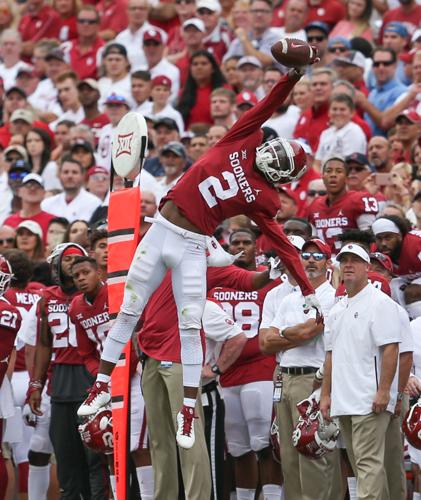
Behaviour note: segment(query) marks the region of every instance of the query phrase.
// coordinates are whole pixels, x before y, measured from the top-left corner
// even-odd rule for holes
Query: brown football
[[[294,38],[284,38],[274,44],[271,48],[272,55],[278,62],[287,67],[299,67],[309,65],[317,56],[317,49],[311,46],[306,42],[302,40]]]

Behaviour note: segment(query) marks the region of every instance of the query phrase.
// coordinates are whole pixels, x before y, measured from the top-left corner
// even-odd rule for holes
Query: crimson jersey
[[[272,380],[274,370],[276,363],[275,355],[269,356],[265,355],[260,351],[258,335],[262,312],[264,299],[268,291],[280,283],[276,281],[259,290],[249,291],[236,290],[219,286],[211,290],[209,294],[210,297],[217,300],[225,310],[245,333],[248,339],[239,357],[220,378],[221,386],[227,387],[265,380]]]
[[[42,293],[42,285],[34,282],[32,283],[28,283],[27,287],[23,289],[12,288],[8,289],[4,296],[8,301],[18,309],[23,319],[33,306],[33,305],[37,303],[41,297]],[[18,345],[15,364],[14,371],[26,371],[25,356],[25,352],[23,346]],[[37,333],[38,331],[39,323],[37,326]]]
[[[389,282],[382,274],[372,271],[368,271],[368,281],[376,288],[380,290],[386,294],[391,298],[391,290]],[[347,295],[346,288],[345,290],[345,286],[342,282],[336,289],[335,297],[342,297]]]
[[[16,336],[20,328],[22,319],[19,310],[7,300],[3,297],[0,297],[0,387],[1,385],[8,366],[9,357],[13,349]]]
[[[180,363],[181,359],[180,355],[181,349],[179,336],[177,308],[173,297],[170,272],[168,272],[158,289],[153,293],[145,309],[142,317],[143,323],[142,329],[139,335],[139,343],[141,350],[149,356],[159,361],[169,361]],[[222,268],[208,268],[206,277],[208,290],[220,285],[246,291],[251,291],[253,287],[252,281],[253,273],[233,265]]]
[[[305,274],[296,250],[273,218],[280,207],[278,192],[255,168],[256,148],[262,144],[263,133],[260,127],[274,112],[290,93],[299,78],[286,75],[279,80],[268,95],[241,117],[217,144],[213,147],[190,168],[169,192],[163,201],[172,200],[186,217],[205,234],[212,235],[217,227],[223,220],[241,214],[246,215],[256,222],[262,232],[272,240],[274,249],[290,271],[301,288],[304,295],[314,292]]]
[[[399,259],[397,265],[394,264],[394,272],[400,276],[406,276],[412,279],[421,276],[421,231],[414,230],[408,233],[403,239]]]
[[[52,364],[83,365],[83,359],[79,354],[77,348],[76,330],[74,325],[70,320],[68,312],[72,300],[79,292],[68,295],[58,286],[47,287],[43,292],[44,303],[43,307],[51,334],[53,338],[52,347],[53,351]]]
[[[338,253],[341,247],[341,242],[337,241],[337,236],[347,229],[358,229],[358,219],[361,215],[366,214],[374,216],[378,213],[378,203],[375,197],[366,192],[356,191],[347,191],[335,200],[332,204],[328,204],[328,195],[317,197],[308,208],[308,220],[315,226],[318,238],[329,244],[334,254]]]

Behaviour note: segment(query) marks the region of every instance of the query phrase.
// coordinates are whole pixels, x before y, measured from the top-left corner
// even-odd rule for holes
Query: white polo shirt
[[[298,290],[298,287],[294,287],[288,280],[287,275],[282,276],[283,281],[281,284],[272,289],[266,294],[263,305],[261,322],[259,328],[259,329],[268,328],[272,325],[274,319],[275,319],[277,311],[282,300],[294,290]]]
[[[332,352],[331,416],[352,415],[366,415],[372,412],[372,405],[377,391],[381,373],[382,357],[382,346],[392,343],[400,343],[402,339],[401,330],[402,318],[399,313],[398,306],[392,299],[369,283],[365,288],[352,298],[344,297],[334,305],[326,322],[325,334],[326,350]],[[396,404],[398,383],[398,368],[390,389],[390,399],[387,410],[393,412]]]
[[[421,380],[421,317],[418,317],[410,322],[411,331],[413,335],[414,345],[413,364],[413,368],[412,373],[416,376]]]
[[[66,201],[64,192],[54,196],[44,199],[41,204],[41,209],[56,216],[65,217],[69,222],[73,222],[74,220],[81,219],[89,222],[90,219],[95,210],[102,204],[102,201],[96,196],[90,193],[83,188],[82,188],[78,195],[68,204]]]
[[[297,347],[277,353],[276,357],[279,364],[283,367],[311,367],[318,368],[323,365],[325,357],[325,348],[322,333],[308,342]],[[285,328],[295,326],[317,316],[314,309],[304,312],[303,306],[305,299],[299,289],[290,294],[282,300],[278,308],[275,318],[270,325],[281,330]],[[327,280],[315,290],[316,296],[320,303],[325,320],[325,322],[335,302],[335,290]]]
[[[315,158],[323,163],[325,160],[334,155],[339,155],[345,157],[353,153],[357,153],[366,154],[367,144],[367,140],[365,135],[360,126],[352,122],[350,122],[339,129],[333,126],[330,127],[322,132],[318,148],[316,153]]]

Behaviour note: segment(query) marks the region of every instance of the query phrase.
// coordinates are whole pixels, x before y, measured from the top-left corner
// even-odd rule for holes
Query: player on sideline
[[[78,410],[79,416],[92,415],[110,400],[108,385],[112,368],[130,337],[145,306],[153,292],[163,280],[168,268],[172,269],[173,291],[177,306],[181,346],[184,394],[183,406],[177,417],[177,443],[184,448],[191,448],[194,442],[194,409],[201,373],[203,355],[200,337],[201,320],[206,296],[206,237],[213,234],[218,224],[235,215],[244,214],[252,218],[271,241],[276,252],[289,269],[301,288],[306,301],[306,307],[319,307],[313,288],[307,279],[296,251],[274,219],[279,206],[279,199],[275,184],[290,182],[299,178],[306,171],[306,156],[298,142],[277,138],[262,144],[263,133],[260,127],[287,97],[303,73],[295,69],[280,79],[267,96],[240,118],[221,140],[204,155],[180,180],[161,202],[160,212],[152,226],[139,244],[127,277],[123,304],[105,343],[98,375],[88,397]]]

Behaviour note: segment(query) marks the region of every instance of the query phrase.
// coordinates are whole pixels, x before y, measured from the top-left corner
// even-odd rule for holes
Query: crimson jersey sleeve
[[[19,310],[2,298],[0,301],[0,386],[1,386],[8,364],[8,358],[13,349],[16,336],[20,328],[22,319]]]
[[[349,192],[350,196],[345,199],[345,205],[344,207],[346,211],[354,212],[355,223],[356,219],[361,215],[366,214],[376,216],[378,212],[378,202],[376,198],[369,193],[364,191],[365,192]]]
[[[215,287],[221,287],[232,288],[237,290],[252,291],[253,289],[253,280],[254,272],[242,269],[234,265],[220,268],[209,267],[207,271],[207,287],[208,291]]]

